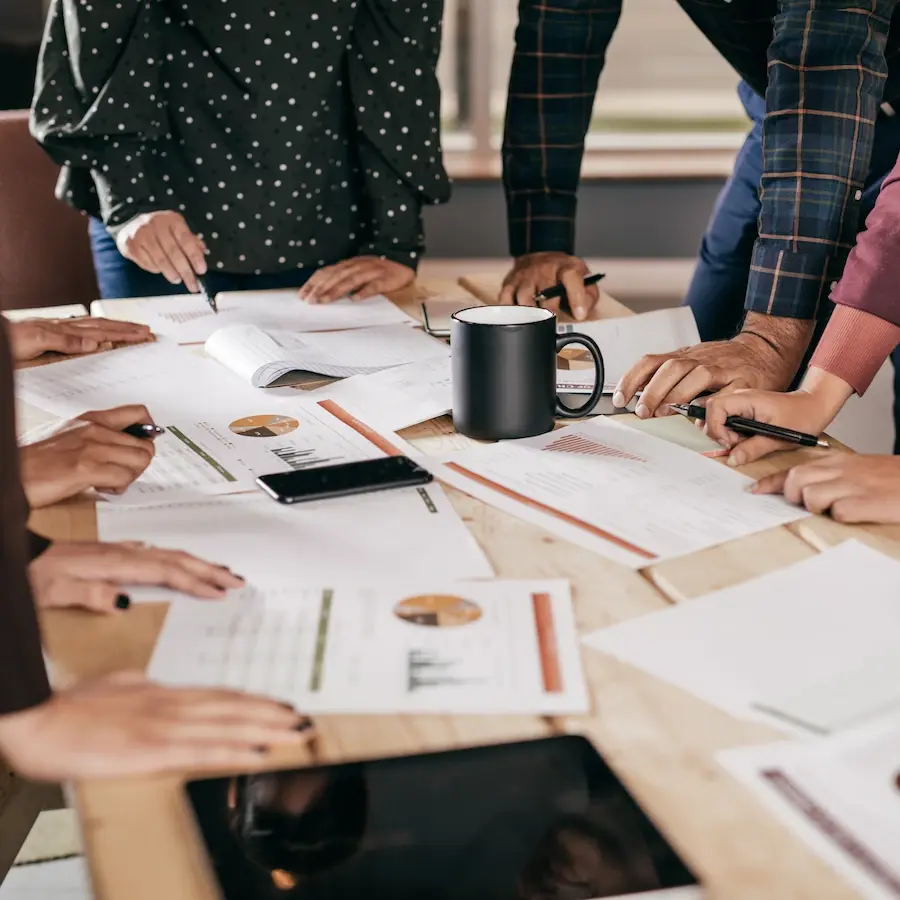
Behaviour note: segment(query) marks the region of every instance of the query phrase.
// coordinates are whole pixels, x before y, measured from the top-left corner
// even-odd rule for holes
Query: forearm
[[[875,122],[887,72],[884,50],[891,17],[898,0],[876,0],[864,10],[841,3],[815,3],[810,0],[783,0],[770,50],[766,117],[763,132],[763,161],[759,238],[753,252],[746,307],[749,311],[812,320],[819,314],[832,282],[838,279],[855,238],[861,194],[869,172]]]
[[[594,98],[607,47],[621,15],[621,0],[558,0],[549,6],[536,0],[520,0],[515,52],[510,80],[503,148],[503,176],[507,203],[510,249],[513,256],[540,251],[574,252],[576,200],[586,133],[590,124]]]

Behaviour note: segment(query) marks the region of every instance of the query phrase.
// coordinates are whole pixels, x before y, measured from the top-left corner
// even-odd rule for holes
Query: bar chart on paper
[[[577,433],[570,433],[552,441],[544,447],[546,451],[626,459],[641,463],[646,463],[647,459],[634,454],[589,438]]]

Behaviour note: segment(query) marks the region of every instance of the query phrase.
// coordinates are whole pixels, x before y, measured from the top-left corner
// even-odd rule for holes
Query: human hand
[[[599,290],[595,285],[585,288],[583,279],[591,273],[585,262],[579,258],[560,252],[541,252],[526,255],[518,258],[504,280],[499,303],[506,305],[536,306],[535,296],[540,292],[561,283],[566,289],[567,302],[573,316],[578,321],[584,320],[599,300]],[[556,298],[541,305],[557,313],[561,302]]]
[[[823,450],[822,458],[763,478],[752,489],[755,494],[783,494],[789,501],[803,506],[812,513],[829,513],[837,521],[850,524],[869,523],[894,524],[900,523],[900,458],[886,455],[861,455]]]
[[[87,542],[56,542],[29,565],[29,573],[36,604],[40,608],[78,607],[109,614],[118,609],[127,609],[130,604],[122,589],[122,585],[149,585],[166,587],[204,599],[216,599],[224,597],[229,589],[240,589],[246,581],[224,566],[212,564],[180,551],[160,549],[133,542],[113,543]]]
[[[153,459],[155,450],[152,439],[141,439],[122,433],[123,428],[135,423],[153,423],[144,406],[126,406],[104,411],[84,413],[61,431],[44,440],[20,448],[21,472],[25,493],[32,508],[44,507],[76,495],[91,488],[107,493],[121,493],[143,473]]]
[[[32,360],[47,352],[53,352],[71,355],[90,353],[98,350],[109,349],[116,343],[137,344],[152,340],[152,333],[149,327],[140,324],[116,321],[86,316],[81,318],[61,319],[31,319],[9,323],[8,327],[13,358],[17,362]]]
[[[207,251],[205,243],[191,231],[182,215],[174,211],[160,210],[139,215],[126,224],[117,234],[116,243],[120,253],[146,271],[163,275],[171,284],[183,284],[192,294],[201,291],[196,275],[204,275],[207,270],[205,255]]]
[[[42,705],[0,718],[0,750],[14,770],[31,779],[55,782],[103,778],[119,778],[164,772],[216,768],[240,770],[262,766],[270,749],[277,745],[306,743],[313,736],[312,723],[285,704],[229,690],[165,688],[148,682],[141,673],[118,673],[55,695]]]
[[[397,291],[413,283],[415,279],[415,271],[409,267],[393,261],[374,256],[359,256],[317,270],[299,291],[300,298],[311,304],[329,303],[347,296],[354,300]]]

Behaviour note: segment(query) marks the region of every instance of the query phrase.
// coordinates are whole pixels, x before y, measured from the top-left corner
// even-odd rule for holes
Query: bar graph
[[[646,459],[618,448],[609,446],[577,433],[569,433],[545,445],[543,449],[549,451],[555,452],[623,459],[644,463]]]

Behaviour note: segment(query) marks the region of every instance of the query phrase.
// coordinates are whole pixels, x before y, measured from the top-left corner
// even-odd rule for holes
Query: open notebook
[[[208,339],[205,346],[208,354],[256,387],[268,387],[290,383],[299,379],[303,373],[313,373],[336,378],[373,373],[409,363],[449,356],[449,346],[419,330],[400,324],[352,330],[317,333],[299,333],[283,330],[264,330],[254,325],[235,325],[220,329]]]

